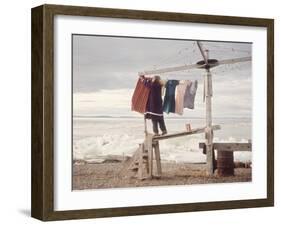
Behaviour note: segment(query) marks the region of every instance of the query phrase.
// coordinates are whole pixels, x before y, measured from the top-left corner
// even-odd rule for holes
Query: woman
[[[142,83],[143,81],[145,85],[145,86],[149,87],[150,91],[149,96],[146,107],[145,117],[152,120],[153,131],[155,135],[155,136],[159,136],[158,123],[163,135],[167,134],[167,130],[165,124],[163,114],[163,110],[162,103],[163,105],[162,98],[162,87],[160,79],[160,76],[154,76],[152,79],[141,76]]]

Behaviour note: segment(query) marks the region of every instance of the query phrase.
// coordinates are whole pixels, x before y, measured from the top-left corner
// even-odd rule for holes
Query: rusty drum
[[[217,171],[219,176],[233,176],[234,174],[234,158],[233,151],[218,151],[217,154]]]

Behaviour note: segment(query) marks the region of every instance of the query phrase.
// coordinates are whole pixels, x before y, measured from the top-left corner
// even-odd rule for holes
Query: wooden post
[[[208,61],[209,59],[209,52],[207,49],[204,54],[204,52],[203,48],[200,42],[196,41],[202,56],[205,62],[205,68],[207,72],[205,76],[204,82],[204,86],[206,105],[206,118],[205,139],[206,146],[207,164],[207,175],[212,175],[213,173],[214,166],[213,165],[213,152],[212,148],[213,142],[212,118],[212,100],[211,102],[212,94],[212,76],[210,72],[210,66]]]
[[[157,169],[157,177],[161,177],[162,171],[161,164],[160,151],[159,147],[159,143],[157,140],[154,145],[155,156]]]
[[[143,160],[144,146],[145,145],[141,144],[139,149],[138,164],[138,177],[139,179],[143,179]]]
[[[212,76],[209,70],[208,68],[205,77],[205,82],[206,80],[205,86],[206,92],[205,90],[206,100],[206,124],[205,137],[206,149],[207,167],[207,175],[213,175],[214,171],[213,160],[213,153],[212,149],[213,143],[213,139],[212,120]]]
[[[144,113],[144,129],[145,137],[147,134],[147,123],[146,118]]]
[[[146,137],[146,144],[148,152],[148,156],[149,168],[149,175],[148,175],[151,179],[153,175],[153,154],[152,139],[152,135],[150,134],[149,133]]]

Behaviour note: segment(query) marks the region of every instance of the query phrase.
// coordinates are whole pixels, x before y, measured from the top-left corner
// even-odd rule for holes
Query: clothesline
[[[167,81],[172,80],[176,80],[180,82],[178,83],[185,83],[183,82],[191,80],[193,79],[187,79],[179,78],[175,77],[177,78],[171,78],[167,75],[165,75],[169,77],[163,78],[165,76],[161,75],[161,82],[166,84]],[[149,79],[151,79],[155,76],[150,75],[152,76],[144,76],[144,78]],[[173,75],[176,76],[181,76],[179,75]]]
[[[212,88],[212,82],[211,82],[208,84],[207,85],[208,81],[207,83],[206,78],[204,75],[203,82],[203,102],[205,102],[206,89],[209,89],[210,90],[210,94],[211,96],[213,95]],[[185,79],[178,79],[172,78],[174,79],[167,78],[163,79],[163,75],[161,75],[161,80],[164,84],[165,83],[169,80],[178,80],[179,82],[179,84],[183,83],[187,80]],[[151,79],[157,74],[153,75],[141,75],[139,72],[139,77],[144,77],[150,79]],[[194,78],[193,79],[194,81],[195,79],[198,84],[198,80]],[[174,76],[175,74],[173,73],[172,75]],[[170,73],[168,76],[171,75]],[[190,78],[189,80],[191,80]],[[167,74],[166,75],[167,77]]]
[[[134,111],[145,114],[147,113],[151,114],[160,115],[164,112],[168,114],[171,113],[176,113],[182,116],[184,108],[194,109],[194,102],[198,84],[197,80],[193,81],[187,80],[181,80],[181,82],[178,80],[168,80],[163,83],[163,79],[161,86],[165,89],[164,96],[164,100],[162,105],[162,100],[155,103],[150,102],[156,98],[150,96],[154,94],[154,89],[159,89],[159,86],[154,86],[150,84],[152,84],[151,77],[143,77],[138,79],[137,84],[132,97],[132,101],[131,110]]]
[[[178,73],[174,73],[168,74],[169,73],[161,74],[139,75],[140,76],[144,76],[146,78],[151,79],[155,76],[160,76],[162,81],[175,80],[181,81],[180,82],[180,83],[187,80],[196,80],[200,81],[204,80],[204,74],[201,73],[202,77],[198,76],[198,73],[194,74],[196,73],[187,74],[187,73],[183,71],[182,74]]]

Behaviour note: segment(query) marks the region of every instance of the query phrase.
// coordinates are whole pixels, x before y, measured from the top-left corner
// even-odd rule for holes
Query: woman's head
[[[160,76],[157,75],[153,77],[152,81],[155,82],[160,82],[160,78],[161,80]]]

